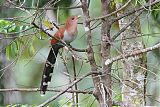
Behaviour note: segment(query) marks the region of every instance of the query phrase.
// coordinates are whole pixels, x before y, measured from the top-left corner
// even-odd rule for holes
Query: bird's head
[[[77,29],[78,18],[79,20],[80,16],[79,16],[70,16],[67,20],[65,26],[67,29]]]

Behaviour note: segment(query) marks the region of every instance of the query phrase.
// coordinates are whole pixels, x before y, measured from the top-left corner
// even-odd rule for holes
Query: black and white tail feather
[[[45,65],[43,73],[41,82],[40,91],[41,95],[44,95],[47,89],[48,85],[51,81],[51,79],[53,72],[54,67],[56,60],[56,58],[58,54],[59,49],[63,47],[62,45],[56,44],[51,47],[53,48],[51,48],[46,62]]]

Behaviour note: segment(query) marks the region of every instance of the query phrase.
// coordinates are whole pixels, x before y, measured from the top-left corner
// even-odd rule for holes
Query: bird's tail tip
[[[41,91],[40,92],[40,93],[42,97],[45,96],[45,92]]]

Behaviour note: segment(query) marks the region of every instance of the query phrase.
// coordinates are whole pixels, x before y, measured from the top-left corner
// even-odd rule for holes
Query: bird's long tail
[[[52,74],[53,74],[54,64],[55,64],[57,55],[60,48],[62,48],[62,45],[60,45],[56,44],[51,47],[53,48],[51,48],[46,62],[45,65],[42,77],[40,89],[40,93],[43,95],[44,95],[47,89],[48,85],[51,80]]]

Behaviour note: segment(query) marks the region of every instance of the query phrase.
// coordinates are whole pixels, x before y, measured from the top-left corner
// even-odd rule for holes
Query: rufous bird
[[[65,46],[59,41],[63,41],[67,44],[69,44],[76,39],[78,32],[77,28],[77,24],[79,16],[72,16],[70,17],[69,17],[66,21],[65,25],[63,27],[59,28],[57,32],[54,35],[55,38],[52,38],[50,44],[51,42],[52,49],[51,47],[46,63],[45,61],[45,65],[42,77],[40,89],[40,93],[43,95],[44,95],[47,89],[49,82],[51,82],[51,78],[53,73],[54,66],[56,62],[56,58],[58,54],[59,49]]]

